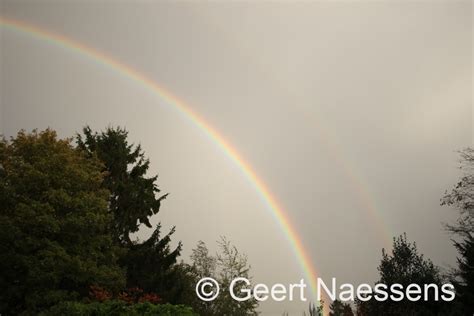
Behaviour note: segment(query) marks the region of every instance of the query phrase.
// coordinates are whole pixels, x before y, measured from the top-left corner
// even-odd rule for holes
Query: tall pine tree
[[[95,156],[104,163],[105,179],[103,186],[110,191],[109,209],[114,219],[112,229],[117,243],[128,250],[127,254],[120,260],[127,270],[127,287],[140,287],[147,291],[156,292],[167,300],[173,302],[174,285],[172,279],[173,266],[181,250],[181,242],[174,251],[170,249],[171,236],[174,232],[174,228],[164,237],[160,240],[160,223],[156,227],[154,232],[148,240],[142,242],[132,241],[130,235],[138,231],[142,223],[151,229],[150,217],[159,212],[162,202],[168,194],[161,195],[157,183],[157,176],[148,177],[147,174],[150,164],[139,144],[135,146],[127,141],[128,133],[125,129],[109,127],[101,133],[93,132],[89,127],[85,127],[82,135],[77,135],[77,141],[78,147],[84,150],[91,156]]]
[[[121,128],[107,128],[103,133],[93,133],[90,127],[85,127],[83,131],[84,135],[77,135],[77,142],[79,147],[87,152],[92,156],[97,156],[104,164],[104,169],[107,173],[103,185],[110,191],[109,208],[114,217],[114,230],[117,240],[124,244],[131,244],[130,234],[138,231],[140,225],[144,224],[151,229],[150,217],[158,213],[162,202],[167,197],[167,193],[157,197],[160,191],[156,183],[157,176],[149,177],[145,176],[149,168],[149,161],[145,157],[140,145],[136,146],[127,142],[128,131]]]

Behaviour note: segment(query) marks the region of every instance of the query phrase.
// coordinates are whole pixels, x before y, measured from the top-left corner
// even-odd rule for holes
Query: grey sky
[[[108,54],[139,70],[182,99],[222,134],[254,168],[287,211],[322,277],[357,283],[375,281],[384,238],[407,232],[409,240],[416,240],[421,251],[443,268],[454,264],[456,253],[440,223],[455,219],[455,212],[439,206],[439,198],[458,178],[456,150],[472,145],[472,1],[336,2],[217,2],[3,1],[0,15],[25,21],[84,43]],[[185,260],[198,240],[203,239],[213,250],[219,235],[225,235],[248,255],[256,282],[298,282],[302,273],[282,232],[249,182],[219,148],[185,118],[144,87],[80,55],[26,35],[1,28],[0,131],[9,136],[21,129],[53,127],[63,136],[70,136],[87,124],[98,130],[110,124],[126,126],[133,140],[141,143],[151,161],[152,173],[159,173],[162,191],[171,193],[155,222],[161,221],[165,229],[177,225],[174,241],[183,240]],[[278,315],[285,310],[297,315],[307,304],[262,303],[263,315]],[[367,199],[362,190],[375,207],[378,219],[369,213]]]

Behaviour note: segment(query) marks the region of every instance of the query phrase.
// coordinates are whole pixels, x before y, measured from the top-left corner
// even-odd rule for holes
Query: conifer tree
[[[454,245],[459,253],[457,269],[454,274],[454,284],[456,288],[456,308],[460,309],[460,313],[470,315],[474,314],[474,148],[467,148],[460,152],[461,156],[461,164],[460,169],[464,172],[460,180],[450,192],[445,194],[440,204],[454,207],[459,212],[458,221],[454,224],[447,225],[447,229],[455,236]]]
[[[142,242],[132,241],[130,235],[138,231],[142,224],[151,228],[150,218],[159,212],[162,202],[169,194],[161,195],[157,183],[157,176],[147,176],[150,163],[139,145],[129,144],[127,139],[128,133],[125,129],[109,127],[101,133],[93,132],[89,127],[85,127],[82,135],[77,135],[77,141],[78,147],[85,151],[91,156],[96,157],[103,162],[103,170],[106,174],[103,186],[110,192],[109,201],[109,210],[113,217],[113,224],[111,228],[114,234],[116,242],[126,249],[128,253],[119,260],[127,270],[127,287],[139,287],[145,290],[158,293],[167,301],[174,302],[176,289],[173,280],[173,267],[181,250],[181,242],[174,250],[170,249],[171,235],[175,232],[174,228],[164,237],[160,239],[160,224],[157,225],[150,238]]]
[[[330,306],[330,309],[329,316],[352,316],[354,315],[352,309],[350,305],[346,303],[344,303],[336,299]]]
[[[394,284],[400,284],[404,290],[411,284],[418,284],[422,290],[425,284],[433,284],[440,290],[444,281],[437,267],[429,259],[425,259],[423,255],[419,253],[416,243],[410,243],[404,234],[394,239],[391,253],[382,250],[382,259],[378,269],[380,273],[380,280],[376,283],[381,283],[387,285],[387,291],[389,298],[383,301],[378,301],[373,298],[367,301],[356,301],[357,305],[358,315],[387,315],[391,316],[406,315],[426,316],[437,315],[451,315],[447,313],[450,304],[440,299],[436,300],[434,296],[433,291],[429,292],[428,300],[409,301],[406,297],[401,301],[392,300],[389,296],[393,294],[389,287]]]
[[[121,128],[108,128],[100,133],[95,133],[88,127],[84,127],[83,135],[77,134],[78,147],[88,152],[90,156],[95,156],[103,162],[106,175],[104,183],[104,187],[110,191],[109,208],[114,217],[114,232],[118,240],[123,244],[131,244],[130,234],[138,231],[141,224],[151,228],[150,217],[158,213],[162,202],[167,196],[167,194],[156,196],[161,192],[156,184],[157,176],[147,177],[150,162],[145,156],[140,145],[136,146],[127,142],[128,132]]]

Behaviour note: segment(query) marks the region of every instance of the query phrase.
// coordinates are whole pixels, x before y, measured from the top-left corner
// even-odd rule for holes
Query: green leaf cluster
[[[3,315],[32,314],[61,301],[77,299],[87,295],[89,284],[98,284],[111,290],[117,290],[125,286],[125,272],[118,264],[118,260],[122,254],[120,248],[116,246],[109,231],[113,218],[108,210],[108,199],[109,193],[102,185],[104,176],[102,163],[98,160],[87,156],[81,151],[72,146],[70,140],[58,140],[55,132],[49,129],[42,132],[26,133],[22,131],[10,141],[2,140],[0,144],[0,272],[0,288],[5,289],[0,297],[0,311]]]

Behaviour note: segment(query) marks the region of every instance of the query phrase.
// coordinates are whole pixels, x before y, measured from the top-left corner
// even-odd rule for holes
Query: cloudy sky
[[[176,96],[220,133],[253,168],[284,208],[321,277],[327,279],[335,277],[342,282],[375,282],[382,248],[389,244],[392,236],[406,232],[409,239],[417,241],[420,251],[441,267],[455,264],[456,253],[441,223],[455,220],[455,212],[439,205],[439,199],[459,178],[457,150],[472,145],[472,1],[353,1],[275,2],[119,1],[17,1],[1,0],[0,16],[23,21],[82,43],[116,59],[150,78]],[[183,240],[185,261],[198,240],[204,240],[213,251],[220,235],[226,236],[248,255],[256,282],[298,282],[304,275],[284,234],[255,189],[242,172],[211,139],[171,105],[144,86],[85,56],[25,33],[1,27],[0,33],[0,132],[7,136],[15,135],[17,130],[52,127],[62,136],[70,136],[87,124],[96,129],[119,125],[127,128],[133,141],[142,145],[151,161],[151,174],[159,174],[160,189],[171,194],[154,222],[161,221],[165,229],[177,225],[174,241]],[[298,316],[306,303],[267,303],[260,305],[264,315],[279,315],[285,310]],[[144,230],[139,235],[145,238],[149,232]]]

